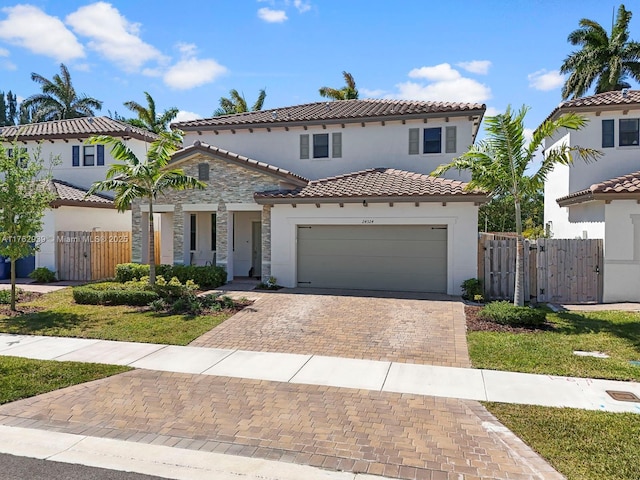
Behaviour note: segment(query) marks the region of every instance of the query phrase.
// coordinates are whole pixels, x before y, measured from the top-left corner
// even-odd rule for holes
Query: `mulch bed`
[[[40,297],[43,293],[24,291],[19,291],[16,300],[16,311],[11,311],[9,304],[0,304],[0,315],[11,317],[19,316],[24,314],[35,313],[43,310],[43,307],[39,306],[23,305],[24,304],[32,301]]]
[[[470,331],[490,331],[497,332],[520,333],[528,333],[553,330],[556,328],[550,323],[546,323],[540,326],[533,326],[529,327],[504,325],[478,318],[477,314],[483,307],[479,306],[465,305],[465,311],[467,330]]]

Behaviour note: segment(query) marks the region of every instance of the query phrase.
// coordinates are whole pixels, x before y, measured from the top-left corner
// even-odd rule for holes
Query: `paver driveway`
[[[260,351],[308,354],[460,367],[470,367],[467,347],[463,305],[453,297],[434,294],[386,294],[379,292],[292,289],[273,293],[258,293],[254,304],[226,321],[222,325],[191,342],[193,346]]]

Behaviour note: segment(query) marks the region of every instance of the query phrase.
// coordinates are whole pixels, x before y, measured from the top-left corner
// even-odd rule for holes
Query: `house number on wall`
[[[374,222],[374,220],[372,219],[363,219],[362,222],[362,224],[373,224]]]

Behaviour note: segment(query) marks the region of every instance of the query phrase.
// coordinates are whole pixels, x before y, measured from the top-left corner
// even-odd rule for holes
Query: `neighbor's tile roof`
[[[49,187],[56,195],[56,200],[52,201],[52,206],[85,206],[109,208],[113,208],[114,204],[113,200],[105,195],[93,194],[86,196],[87,190],[82,188],[60,180],[52,179],[49,183]]]
[[[428,175],[387,168],[375,168],[338,176],[312,181],[308,185],[289,192],[276,191],[255,193],[254,197],[258,203],[267,203],[274,201],[283,203],[312,202],[323,200],[362,201],[446,201],[483,201],[487,199],[486,194],[478,190],[466,190],[467,183],[454,180],[432,177]]]
[[[46,138],[56,139],[73,138],[84,138],[94,135],[126,136],[153,141],[158,135],[145,129],[133,126],[124,122],[102,116],[100,117],[85,117],[36,123],[23,125],[0,127],[0,139],[12,142],[16,137],[20,140],[36,140]]]
[[[623,198],[640,198],[640,171],[632,173],[591,185],[589,188],[558,198],[557,202],[562,206],[593,200],[601,200],[614,197]]]
[[[359,100],[326,101],[266,110],[229,115],[174,123],[172,127],[186,130],[210,127],[249,126],[259,124],[282,124],[319,121],[333,121],[364,120],[374,118],[421,116],[426,114],[468,112],[474,111],[484,113],[486,105],[478,103],[461,103],[371,99]]]
[[[555,108],[547,118],[547,120],[559,116],[563,113],[583,110],[587,111],[594,110],[601,110],[609,108],[613,110],[629,108],[631,106],[636,108],[640,108],[640,90],[627,90],[626,93],[622,91],[612,91],[574,99],[563,102]]]

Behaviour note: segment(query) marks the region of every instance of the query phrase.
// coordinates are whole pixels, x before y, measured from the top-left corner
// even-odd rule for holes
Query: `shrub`
[[[278,290],[282,288],[281,286],[277,284],[277,280],[274,276],[270,276],[265,284],[265,282],[260,282],[256,287],[256,289],[263,290]]]
[[[507,301],[500,301],[487,304],[478,314],[478,318],[506,325],[535,326],[543,325],[546,320],[546,312],[540,309],[526,307],[516,306]]]
[[[195,296],[196,291],[200,287],[192,281],[194,280],[187,280],[184,284],[175,276],[167,282],[163,276],[158,276],[156,279],[156,283],[154,287],[152,287],[158,294],[162,298],[169,301],[184,297]],[[148,277],[144,277],[142,280],[148,282]]]
[[[0,290],[0,304],[10,304],[11,296],[11,290],[7,289],[5,290]],[[23,291],[23,290],[18,288],[17,290],[16,288],[16,296],[24,292]]]
[[[225,269],[217,266],[167,265],[156,265],[156,274],[165,278],[171,278],[176,277],[182,283],[186,283],[189,279],[203,288],[209,289],[218,287],[226,283],[227,274]],[[132,280],[138,280],[149,275],[149,265],[131,263],[116,265],[116,281],[123,283]]]
[[[149,265],[132,263],[126,263],[124,264],[118,264],[116,267],[116,274],[115,278],[117,282],[123,283],[128,281],[137,280],[145,276],[149,276]]]
[[[108,289],[92,289],[90,284],[84,286],[74,287],[73,292],[74,301],[79,304],[104,305],[117,305],[144,306],[159,298],[158,293],[147,290]]]
[[[29,274],[28,276],[34,280],[38,283],[50,283],[56,280],[55,272],[54,272],[49,269],[45,267],[38,267]]]
[[[476,301],[477,296],[482,297],[483,293],[482,283],[480,279],[475,278],[471,278],[464,281],[460,286],[462,290],[462,298],[466,300],[472,300]]]

